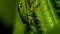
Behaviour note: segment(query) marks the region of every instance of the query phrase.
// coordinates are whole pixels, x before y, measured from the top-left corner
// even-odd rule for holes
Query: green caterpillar
[[[37,31],[39,31],[39,27],[38,24],[37,24],[39,22],[37,21],[37,23],[36,22],[37,19],[36,19],[36,16],[34,16],[34,10],[35,8],[39,6],[38,4],[36,7],[33,8],[34,9],[30,8],[31,7],[31,3],[30,0],[29,1],[25,1],[26,4],[26,13],[25,14],[27,14],[25,16],[22,16],[22,14],[21,14],[22,12],[21,13],[22,5],[21,5],[21,1],[19,5],[19,7],[18,10],[20,11],[19,13],[20,13],[21,17],[25,17],[27,15],[27,17],[26,17],[27,19],[23,18],[22,19],[25,19],[25,21],[24,22],[27,23],[27,28],[29,28],[29,31],[27,32],[28,34],[37,34]],[[32,4],[34,1],[32,1]],[[26,22],[25,21],[26,21]]]
[[[41,3],[39,7],[38,8],[35,13],[40,21],[41,21],[41,25],[43,32],[43,34],[54,34],[52,33],[57,34],[58,33],[53,33],[55,32],[54,28],[56,28],[56,26],[59,22],[57,21],[59,21],[56,11],[55,11],[51,0],[40,0],[39,2]],[[52,31],[53,31],[54,32],[52,32]]]
[[[60,23],[56,11],[55,11],[54,5],[52,4],[52,0],[25,0],[25,3],[24,4],[22,3],[24,6],[20,6],[24,8],[25,7],[25,9],[23,9],[23,10],[21,9],[19,11],[21,11],[22,10],[22,12],[19,13],[23,13],[21,15],[23,17],[23,20],[22,21],[24,20],[27,25],[28,30],[26,31],[26,34],[53,34],[53,33],[56,34],[59,33],[59,31],[57,33],[54,33],[55,32],[57,31],[57,29],[59,29],[59,27],[56,26],[59,26]],[[23,10],[25,10],[23,11]],[[33,14],[35,14],[33,15]],[[36,15],[34,16],[34,15]],[[38,18],[36,19],[36,18]],[[40,25],[38,26],[38,25]],[[56,29],[56,31],[55,30]],[[36,17],[35,16],[36,16]],[[37,21],[37,22],[36,22]],[[38,22],[39,22],[39,23]],[[38,23],[38,24],[37,23]],[[39,31],[40,30],[40,31]]]

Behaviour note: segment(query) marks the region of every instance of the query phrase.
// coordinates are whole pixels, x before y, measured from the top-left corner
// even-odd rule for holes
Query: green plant
[[[0,12],[1,10],[0,15],[2,17],[4,22],[2,24],[6,27],[11,28],[9,27],[13,28],[13,33],[11,34],[59,34],[60,32],[59,28],[60,30],[60,16],[59,18],[60,14],[59,16],[60,12],[60,0],[3,0],[5,1],[1,0],[0,1],[0,3],[2,3],[0,6]],[[19,5],[19,6],[18,7],[18,5]]]
[[[59,27],[57,27],[59,25],[59,19],[58,19],[59,17],[57,16],[57,13],[56,13],[52,0],[39,0],[39,1],[38,0],[32,1],[31,2],[29,1],[27,2],[25,1],[27,3],[26,5],[29,5],[27,6],[27,9],[25,8],[27,10],[28,16],[26,17],[27,19],[28,20],[29,16],[30,15],[31,18],[31,15],[33,15],[32,17],[32,19],[34,19],[34,20],[33,20],[34,22],[29,21],[34,24],[36,22],[34,21],[35,19],[33,18],[34,15],[33,15],[34,12],[36,14],[36,17],[35,18],[37,17],[37,20],[38,20],[37,22],[40,21],[39,23],[40,25],[39,25],[41,28],[38,29],[38,27],[36,27],[37,25],[36,26],[28,26],[29,27],[32,28],[32,31],[30,30],[29,31],[32,32],[30,33],[28,32],[28,34],[39,34],[40,33],[41,34],[43,33],[43,34],[53,34],[53,33],[55,34],[59,33],[59,31],[58,32],[56,32]],[[31,24],[28,21],[29,25]],[[40,29],[40,32],[38,31]],[[35,31],[33,31],[35,29]],[[55,31],[55,29],[57,30]],[[40,33],[42,31],[42,33]],[[56,33],[53,32],[56,32]],[[29,14],[29,13],[31,13]],[[40,22],[42,22],[40,23]],[[37,28],[37,30],[36,29]],[[58,3],[57,3],[58,4]],[[22,6],[23,7],[23,6]],[[24,16],[23,16],[24,17]],[[39,33],[38,33],[39,32]]]

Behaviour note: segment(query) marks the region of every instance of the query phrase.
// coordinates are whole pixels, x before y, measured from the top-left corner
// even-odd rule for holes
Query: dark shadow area
[[[1,16],[0,18],[0,34],[12,34],[12,28],[5,27],[2,23],[3,23]]]
[[[60,3],[59,5],[57,4],[59,3],[55,2],[60,0],[52,0],[52,2],[53,4],[57,14],[60,19],[60,14],[59,9],[60,11],[60,5],[59,7]]]

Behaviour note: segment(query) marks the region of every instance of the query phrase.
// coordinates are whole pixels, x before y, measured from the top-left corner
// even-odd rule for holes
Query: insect
[[[22,8],[23,7],[21,2],[19,3],[18,10],[19,13],[22,21],[23,21],[23,23],[27,24],[27,28],[30,29],[28,30],[32,32],[31,30],[33,30],[34,32],[33,33],[35,32],[35,33],[38,33],[36,32],[35,31],[36,31],[41,32],[43,31],[40,29],[41,27],[39,24],[40,22],[37,18],[34,12],[34,11],[38,6],[39,8],[40,3],[36,6],[32,7],[32,3],[33,3],[37,0],[29,1],[31,0],[27,0],[26,2],[25,0],[26,10],[26,14],[27,16],[26,17],[21,14],[23,14],[21,10]],[[34,28],[32,28],[33,25]],[[25,17],[25,18],[24,19],[24,17]],[[31,27],[31,25],[32,25],[32,26]],[[35,29],[37,30],[34,30]],[[29,33],[30,33],[31,32],[29,32]]]

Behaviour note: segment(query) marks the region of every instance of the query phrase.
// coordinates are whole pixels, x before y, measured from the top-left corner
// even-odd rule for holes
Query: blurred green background
[[[20,18],[18,12],[18,4],[19,0],[0,0],[0,34],[20,34],[22,33],[23,34],[22,30],[23,32],[25,28],[25,24],[22,24],[21,20],[20,22]],[[23,28],[24,28],[24,29],[23,30]],[[18,33],[18,32],[19,32],[20,33]]]

